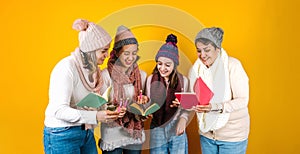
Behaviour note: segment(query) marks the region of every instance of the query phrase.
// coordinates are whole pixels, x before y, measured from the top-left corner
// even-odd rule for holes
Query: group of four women
[[[113,49],[110,54],[106,69],[100,70],[98,66],[102,64],[108,56],[108,51],[112,39],[106,31],[98,25],[86,20],[78,19],[73,23],[73,28],[79,31],[79,47],[69,56],[63,59],[56,65],[51,73],[49,91],[49,103],[45,112],[44,143],[44,151],[48,154],[63,153],[78,154],[82,153],[91,154],[97,153],[96,143],[94,139],[93,128],[97,123],[101,121],[101,138],[98,145],[104,154],[130,154],[141,153],[142,145],[145,140],[144,121],[150,118],[150,153],[155,154],[188,154],[188,143],[185,131],[192,114],[195,110],[198,119],[202,154],[227,153],[246,153],[249,130],[249,120],[248,107],[249,91],[248,78],[240,62],[236,59],[228,56],[221,46],[223,38],[223,30],[219,28],[204,28],[197,35],[195,41],[198,58],[191,69],[188,78],[178,72],[179,58],[176,35],[169,34],[165,42],[158,51],[155,57],[156,65],[151,75],[147,77],[146,73],[140,69],[137,63],[138,59],[139,44],[133,33],[124,26],[119,26],[114,41]],[[186,92],[191,90],[199,76],[215,94],[208,105],[198,105],[189,110],[182,109],[175,96],[175,92]],[[75,104],[91,92],[102,94],[108,87],[112,87],[109,98],[111,104],[119,106],[118,110],[109,111],[106,104],[97,110],[77,108]],[[146,106],[155,102],[161,107],[150,116],[144,116],[131,113],[127,106],[133,103],[137,103]]]

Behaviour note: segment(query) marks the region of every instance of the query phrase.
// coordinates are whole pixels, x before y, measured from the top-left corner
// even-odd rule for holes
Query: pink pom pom
[[[88,27],[88,23],[90,23],[86,20],[82,19],[78,19],[76,20],[75,20],[72,26],[72,28],[78,31],[85,31]]]

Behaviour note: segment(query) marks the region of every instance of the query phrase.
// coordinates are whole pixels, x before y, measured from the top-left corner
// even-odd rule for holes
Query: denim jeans
[[[95,143],[94,135],[92,130],[85,130],[80,127],[82,126],[74,126],[70,127],[58,127],[56,128],[44,127],[44,148],[45,154],[97,154],[96,141]]]
[[[150,135],[150,154],[169,154],[167,153],[174,154],[187,154],[188,152],[188,145],[187,136],[185,132],[181,135],[177,137],[176,132],[177,121],[173,121],[163,127],[157,127],[151,130]]]
[[[201,146],[202,154],[245,154],[246,152],[248,141],[248,139],[244,140],[245,141],[234,142],[230,142],[214,140],[208,138],[201,135],[200,136],[200,142]]]

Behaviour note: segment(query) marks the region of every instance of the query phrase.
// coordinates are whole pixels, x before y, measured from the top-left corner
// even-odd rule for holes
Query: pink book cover
[[[198,104],[203,105],[208,105],[214,94],[210,89],[205,83],[200,76],[196,81],[194,85],[194,90],[197,95],[197,97],[200,103]]]
[[[195,106],[199,103],[198,99],[196,95],[196,93],[186,92],[183,92],[179,93],[175,93],[176,98],[178,99],[181,104],[181,107],[185,109],[189,109],[193,107],[194,106]]]
[[[185,109],[189,109],[197,105],[208,105],[210,101],[214,94],[213,93],[201,78],[199,77],[196,81],[194,85],[194,93],[192,92],[185,92],[175,93],[176,98],[178,99],[181,104],[181,107]]]

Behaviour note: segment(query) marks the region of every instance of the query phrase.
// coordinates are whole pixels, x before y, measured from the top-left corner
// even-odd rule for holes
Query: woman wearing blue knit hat
[[[185,131],[186,126],[189,118],[189,112],[178,107],[179,102],[177,101],[175,96],[175,92],[182,92],[188,90],[188,79],[177,71],[177,67],[179,64],[179,58],[177,44],[177,37],[171,33],[167,38],[166,43],[162,45],[155,57],[156,62],[156,66],[153,71],[152,75],[147,78],[147,82],[146,86],[147,90],[147,96],[150,97],[151,101],[160,104],[161,108],[153,114],[153,117],[151,122],[150,143],[150,153],[155,154],[159,153],[184,154],[188,153],[188,146],[187,137]]]

